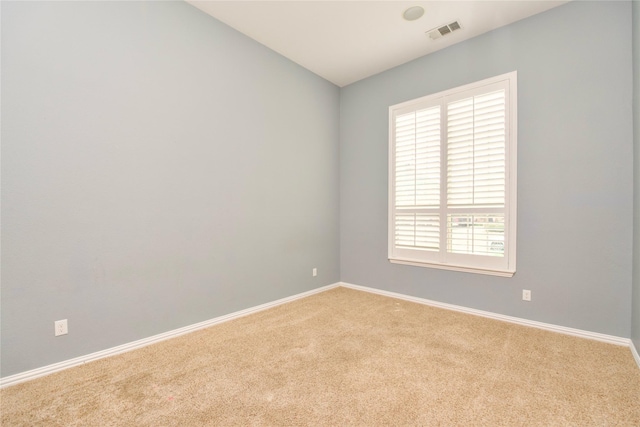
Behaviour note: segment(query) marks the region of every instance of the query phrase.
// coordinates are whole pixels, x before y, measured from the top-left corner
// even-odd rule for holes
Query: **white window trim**
[[[506,277],[511,277],[515,274],[516,268],[517,194],[517,71],[505,74],[412,100],[389,107],[389,178],[388,255],[390,263],[457,271]],[[435,261],[416,258],[406,255],[399,255],[395,245],[395,200],[394,125],[394,112],[418,107],[433,101],[438,98],[450,97],[462,92],[474,91],[482,86],[508,81],[507,112],[507,128],[505,194],[505,250],[506,266],[480,266],[467,262],[464,255],[454,261],[446,262],[441,258]],[[440,152],[445,152],[446,148],[442,147]],[[441,168],[444,177],[445,168]],[[441,247],[441,252],[447,249]]]

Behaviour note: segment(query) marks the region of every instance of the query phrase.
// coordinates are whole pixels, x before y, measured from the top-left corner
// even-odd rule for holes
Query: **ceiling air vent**
[[[430,39],[435,40],[441,37],[449,34],[457,30],[461,29],[461,26],[458,21],[454,21],[454,22],[444,25],[438,27],[431,30],[427,31],[427,33]]]

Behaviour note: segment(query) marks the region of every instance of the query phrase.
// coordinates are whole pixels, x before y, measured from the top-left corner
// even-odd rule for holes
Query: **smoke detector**
[[[454,21],[454,22],[440,26],[431,30],[427,31],[426,33],[431,40],[435,40],[450,34],[455,31],[461,29],[461,25],[458,21]]]

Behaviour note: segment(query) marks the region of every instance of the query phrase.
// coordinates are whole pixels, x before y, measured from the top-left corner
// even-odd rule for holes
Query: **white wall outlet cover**
[[[54,330],[55,336],[58,336],[68,334],[68,326],[67,319],[56,321],[54,323]]]

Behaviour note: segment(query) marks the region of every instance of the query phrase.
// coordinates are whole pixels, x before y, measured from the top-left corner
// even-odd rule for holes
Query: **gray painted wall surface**
[[[633,181],[632,140],[640,158],[638,80],[632,90],[636,114],[632,117],[631,3],[627,2],[574,2],[338,90],[323,80],[184,3],[2,3],[2,223],[1,376],[5,376],[101,350],[335,282],[339,280],[539,321],[632,338],[640,349],[640,271],[632,277],[632,223],[639,220],[640,196],[636,196],[633,216]],[[387,114],[389,105],[512,70],[519,72],[519,161],[518,272],[508,279],[388,264],[387,258]],[[639,75],[638,2],[633,5],[635,75]],[[53,338],[53,320],[69,318],[70,335]],[[522,288],[534,291],[531,304],[520,301]],[[611,28],[611,32],[594,35],[593,28]],[[312,267],[319,267],[319,278],[309,275]]]
[[[183,2],[72,2],[22,3],[2,2],[2,377],[101,350],[339,281],[339,89],[331,84]],[[68,318],[70,335],[53,338],[53,321]],[[319,269],[319,277],[310,277],[313,266]]]
[[[572,2],[353,84],[341,90],[341,280],[347,282],[512,316],[623,337],[630,337],[632,264],[633,154],[632,131],[631,2]],[[518,70],[518,216],[517,273],[512,279],[391,264],[387,261],[388,107],[393,104],[514,70]],[[532,290],[532,302],[521,301],[522,288]],[[608,28],[605,33],[594,28]]]
[[[633,107],[634,141],[634,228],[633,277],[632,320],[632,339],[637,350],[640,351],[640,2],[636,0],[632,2],[633,38]]]

